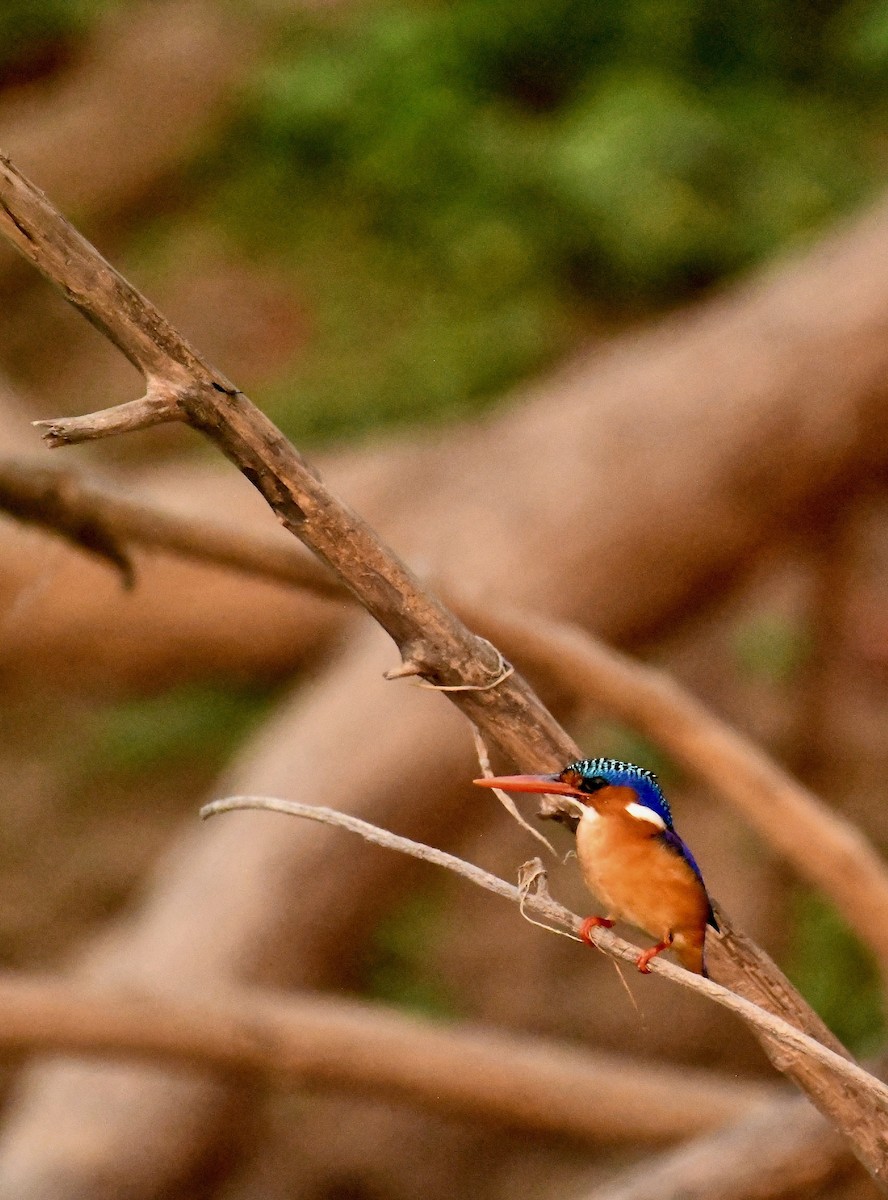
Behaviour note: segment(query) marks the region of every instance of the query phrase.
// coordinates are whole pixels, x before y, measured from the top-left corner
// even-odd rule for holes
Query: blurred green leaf
[[[884,101],[878,81],[863,79],[848,46],[867,29],[879,29],[884,5],[730,0],[717,6],[694,0],[664,6],[651,0],[532,0],[518,7],[501,0],[458,0],[444,7],[407,2],[283,16],[274,54],[251,81],[225,144],[207,156],[196,175],[209,198],[202,216],[249,253],[288,269],[313,327],[296,360],[256,395],[296,440],[316,443],[384,424],[449,419],[488,405],[512,383],[556,360],[588,330],[597,308],[613,316],[673,303],[818,231],[823,224],[867,195],[881,180],[880,133]]]
[[[366,953],[364,967],[364,994],[425,1015],[446,1019],[461,1016],[461,1010],[456,998],[427,968],[429,946],[434,944],[436,934],[445,915],[445,895],[438,889],[431,891],[419,891],[406,898],[383,919],[372,933]]]
[[[117,0],[44,0],[4,0],[0,7],[0,83],[6,73],[23,72],[27,74],[28,63],[41,59],[49,45],[81,36],[97,17],[117,6]]]
[[[224,762],[245,733],[264,716],[273,700],[268,691],[200,683],[183,686],[155,696],[126,701],[106,710],[98,716],[85,734],[80,753],[90,773],[108,772],[132,776],[155,769],[178,765],[198,757],[203,764]]]
[[[655,773],[665,786],[673,782],[681,776],[679,770],[665,752],[634,729],[616,722],[597,720],[588,727],[575,731],[585,755],[592,757],[607,757],[639,765]]]
[[[785,968],[787,975],[819,1015],[853,1053],[863,1055],[874,1052],[884,1041],[886,1030],[882,991],[877,968],[874,961],[832,906],[817,894],[799,887],[794,896],[791,941],[787,952]]]
[[[774,684],[783,684],[791,681],[807,660],[811,649],[810,640],[805,630],[796,622],[775,614],[767,614],[747,622],[735,632],[733,643],[734,656],[741,671],[751,678],[760,678]]]

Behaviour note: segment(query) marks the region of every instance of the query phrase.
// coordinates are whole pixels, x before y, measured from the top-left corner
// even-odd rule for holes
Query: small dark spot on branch
[[[5,202],[0,201],[0,205],[12,223],[25,238],[34,245],[36,240],[28,229],[8,206]]]
[[[289,529],[303,524],[307,519],[305,511],[294,501],[288,497],[279,497],[276,504],[277,511],[282,521]]]

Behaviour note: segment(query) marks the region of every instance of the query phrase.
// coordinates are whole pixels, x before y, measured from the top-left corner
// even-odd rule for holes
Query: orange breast
[[[608,916],[629,922],[658,940],[665,940],[672,933],[703,933],[708,915],[708,900],[703,887],[687,862],[658,839],[656,826],[623,813],[594,816],[590,813],[581,820],[577,832],[577,855],[587,887],[605,904]]]

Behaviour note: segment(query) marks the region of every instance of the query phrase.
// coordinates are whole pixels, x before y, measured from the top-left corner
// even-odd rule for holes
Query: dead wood
[[[230,391],[230,387],[224,381],[203,375],[210,388],[216,382],[227,397],[227,402],[234,416],[234,421],[228,433],[221,427],[222,442],[227,441],[229,452],[241,452],[247,447],[247,457],[260,467],[272,460],[276,466],[281,466],[281,454],[287,460],[287,468],[294,468],[294,463],[286,457],[286,453],[280,445],[267,437],[262,445],[250,441],[248,428],[253,416],[238,397]],[[302,498],[309,497],[313,500],[308,513],[291,494],[277,492],[272,480],[266,475],[261,481],[266,485],[266,494],[271,501],[279,505],[288,524],[298,526],[305,533],[306,517],[310,522],[313,512],[312,505],[319,503],[320,492],[312,484],[310,478],[302,480],[306,490]],[[208,430],[213,429],[218,436],[220,429],[216,416],[210,414],[219,414],[218,400],[214,405],[210,403],[212,397],[202,394],[197,397],[189,396],[187,405],[191,419]],[[671,595],[675,599],[679,594],[686,595],[687,587],[687,580],[681,580],[681,571],[668,573],[661,582],[659,589],[654,584],[653,591],[657,600],[668,609],[668,600]],[[847,441],[839,448],[833,440],[826,455],[830,466],[826,471],[830,483],[834,483],[837,477],[841,477],[841,469],[846,465]],[[761,529],[761,510],[755,514],[759,520],[734,522],[741,526],[739,540],[729,536],[718,539],[721,546],[727,541],[729,553],[736,554],[738,543],[748,545],[752,524]],[[389,618],[389,624],[394,626],[393,632],[402,638],[410,632],[403,621],[394,620],[386,604],[386,597],[378,592],[375,600],[371,600],[371,607],[375,608],[378,615]],[[55,438],[69,439],[78,437],[86,427],[83,422],[78,423],[61,422],[52,424],[51,435]],[[788,493],[783,491],[783,499],[794,498],[797,504],[802,494],[810,494],[799,478],[792,479],[792,470],[781,475],[783,481],[789,483]],[[565,604],[576,603],[578,586],[574,582],[575,578],[584,572],[574,572],[565,574],[566,585],[564,590]],[[134,356],[137,350],[145,348],[138,344],[139,339],[132,340],[131,336],[132,330],[122,331],[118,328],[116,340],[121,344]],[[26,233],[22,235],[20,227],[9,235],[15,238],[26,252],[34,248],[27,243],[33,242],[36,229],[25,224]],[[805,446],[808,451],[812,450],[811,437],[815,431],[808,425],[807,430],[808,437],[805,436],[805,424],[803,420],[800,429],[796,429],[796,439],[793,445]],[[151,403],[141,407],[139,414],[140,419],[153,420],[158,416],[158,404],[152,396]],[[440,662],[431,662],[424,659],[422,663],[423,669],[446,679],[447,675]],[[485,709],[484,693],[479,693],[469,702],[468,707],[476,709],[476,720],[480,718]],[[736,474],[728,470],[728,482],[736,486],[750,483],[747,471],[743,469],[739,480]],[[179,366],[186,366],[190,369],[198,368],[205,373],[206,369],[198,360],[184,362],[181,356],[176,360]],[[619,562],[624,547],[608,546],[611,558],[610,565],[614,567],[614,561]],[[570,534],[572,524],[576,524],[575,518],[579,518],[579,510],[574,513],[568,508],[565,514],[566,518],[565,524]],[[629,591],[626,617],[627,627],[632,628],[632,609],[634,592]],[[167,396],[161,396],[161,405],[165,415],[174,415]],[[558,492],[558,484],[566,474],[562,472],[562,476],[548,481],[553,492]],[[327,558],[333,560],[337,550],[337,546],[327,546]],[[674,555],[677,551],[675,538],[667,549]],[[631,452],[629,458],[629,474],[631,478],[633,468]],[[510,680],[501,685],[502,691],[509,691]],[[162,344],[165,339],[161,338],[160,352],[164,353],[169,347]],[[127,415],[124,424],[132,428],[132,418]],[[816,438],[820,452],[824,449],[821,438]],[[636,471],[642,466],[636,457],[634,465]],[[491,664],[488,664],[488,680],[492,678]],[[79,299],[82,304],[87,301],[87,297],[80,294]],[[398,582],[408,582],[405,576],[401,575]],[[869,403],[867,407],[874,415],[875,409]],[[727,516],[727,511],[723,509],[719,516]],[[572,565],[568,560],[560,564],[564,566]],[[526,763],[530,760],[526,756],[522,756],[522,761]],[[657,553],[654,549],[653,556],[656,565]],[[774,496],[774,491],[772,487],[769,502]],[[749,505],[753,510],[757,507],[754,502]],[[556,554],[561,553],[564,548],[558,547]],[[786,458],[785,451],[782,457],[785,466]],[[682,480],[675,479],[676,487]],[[442,616],[444,627],[448,625]],[[735,470],[741,465],[734,463]],[[186,360],[190,359],[190,354],[185,356]],[[503,729],[496,730],[502,735]],[[724,467],[725,463],[721,461],[720,466]],[[770,397],[772,405],[775,398]],[[115,418],[110,419],[113,426]],[[248,416],[247,425],[243,424]],[[708,562],[712,565],[711,555]],[[572,451],[578,448],[572,445]],[[683,458],[679,451],[678,458]],[[296,510],[291,506],[296,503]],[[606,511],[606,504],[601,511]],[[648,462],[647,467],[654,465]],[[574,590],[570,590],[573,582]],[[605,557],[606,563],[608,558],[606,553]],[[704,552],[704,558],[708,557]]]
[[[797,872],[832,900],[853,929],[878,958],[884,978],[888,978],[888,870],[880,854],[863,833],[799,783],[748,738],[717,717],[666,674],[619,653],[574,626],[501,608],[486,613],[478,606],[473,612],[462,609],[467,621],[504,648],[534,680],[549,681],[580,705],[597,705],[646,736],[706,785],[711,794],[729,801],[769,845],[791,863]]]
[[[710,598],[753,561],[756,550],[796,521],[811,503],[860,478],[886,455],[885,397],[888,285],[874,266],[888,251],[888,223],[877,209],[800,260],[583,361],[524,396],[520,404],[471,429],[397,441],[323,465],[333,483],[424,572],[465,582],[490,597],[507,594],[523,605],[573,618],[620,644],[655,634],[700,602]],[[44,594],[18,664],[75,659],[78,674],[106,686],[115,680],[142,683],[184,670],[179,646],[189,645],[194,669],[287,670],[329,627],[330,612],[244,581],[216,582],[204,597],[189,568],[146,563],[139,598],[123,602],[108,580],[72,567]],[[233,514],[249,504],[241,480],[199,475],[192,488],[197,509],[208,485],[216,508]],[[100,588],[104,632],[89,634],[96,626],[95,588]],[[253,637],[245,638],[236,612],[249,612]],[[105,653],[108,626],[123,653]],[[189,604],[170,607],[168,596],[182,591]],[[16,542],[1,559],[14,565]],[[24,582],[14,573],[10,589]]]
[[[203,817],[234,811],[254,809],[298,817],[349,830],[370,842],[443,867],[543,918],[549,929],[567,931],[577,937],[583,920],[552,899],[548,892],[541,862],[525,863],[519,885],[510,884],[464,860],[423,843],[400,837],[349,815],[332,810],[269,797],[239,796],[210,802],[200,811]],[[698,992],[740,1016],[778,1048],[772,1058],[780,1063],[780,1069],[794,1077],[799,1060],[806,1062],[802,1075],[814,1079],[824,1067],[849,1096],[864,1094],[884,1119],[888,1118],[888,1088],[853,1062],[837,1041],[828,1034],[821,1041],[801,1031],[796,1026],[701,975],[693,974],[661,958],[650,965],[652,972]],[[597,948],[614,957],[635,965],[641,949],[603,928],[588,934]],[[717,944],[731,947],[735,936],[729,928]],[[764,965],[763,955],[757,961],[760,970]]]

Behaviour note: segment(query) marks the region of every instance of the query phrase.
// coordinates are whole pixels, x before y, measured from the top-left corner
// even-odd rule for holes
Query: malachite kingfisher
[[[597,758],[572,762],[557,774],[492,777],[474,780],[477,785],[513,792],[542,793],[560,797],[569,811],[556,817],[576,830],[578,862],[587,887],[605,904],[607,915],[587,917],[581,928],[582,939],[591,945],[590,930],[597,926],[611,927],[617,919],[631,923],[658,941],[638,957],[637,968],[648,974],[652,958],[671,948],[685,969],[705,976],[704,947],[706,927],[719,930],[702,874],[690,850],[675,831],[669,805],[654,774],[640,766],[611,759]]]

